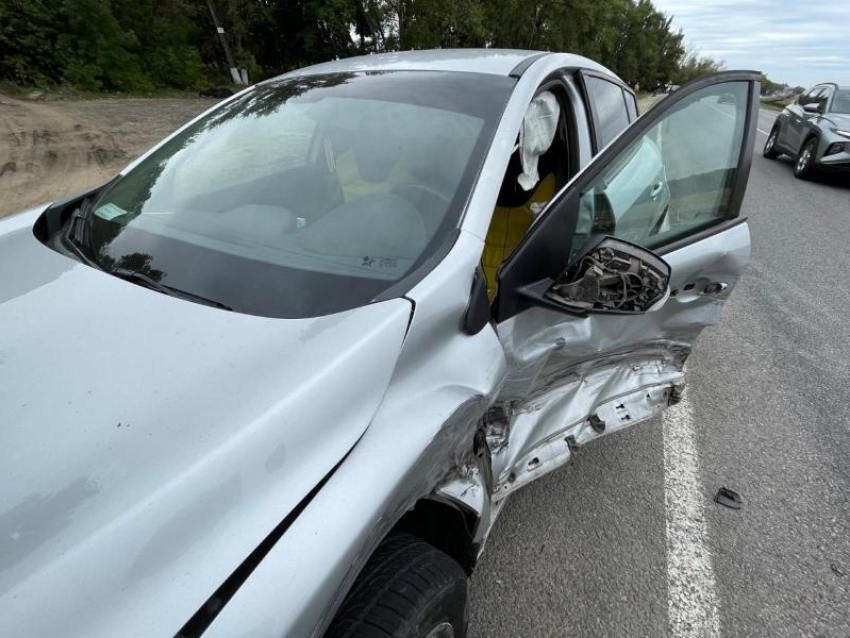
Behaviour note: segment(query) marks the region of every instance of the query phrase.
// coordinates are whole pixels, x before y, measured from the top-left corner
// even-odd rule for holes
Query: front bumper
[[[821,141],[818,150],[818,157],[816,162],[817,168],[845,171],[850,170],[850,140],[842,136],[834,135],[827,135]],[[837,148],[835,147],[843,147],[843,149]]]
[[[850,141],[845,143],[845,151],[828,155],[821,155],[816,162],[818,168],[831,170],[844,171],[850,171]]]

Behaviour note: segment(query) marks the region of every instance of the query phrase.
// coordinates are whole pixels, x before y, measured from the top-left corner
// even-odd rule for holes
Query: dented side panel
[[[468,303],[472,280],[484,242],[470,233],[461,232],[454,251],[409,295],[415,309],[391,382],[380,407],[357,445],[222,611],[204,636],[211,638],[287,636],[318,638],[370,554],[401,516],[423,498],[440,498],[448,502],[459,502],[481,517],[475,536],[482,542],[496,513],[489,504],[491,486],[476,457],[474,444],[482,417],[495,400],[505,373],[504,353],[491,325],[471,336],[461,332],[459,323]]]
[[[701,330],[720,321],[722,305],[748,262],[750,249],[749,230],[744,222],[664,256],[672,268],[670,297],[660,310],[644,314],[627,316],[593,314],[582,318],[540,308],[529,309],[498,325],[499,337],[505,350],[508,370],[496,408],[487,413],[487,439],[493,454],[494,500],[498,501],[521,486],[567,462],[573,448],[652,417],[680,396],[686,360]],[[704,294],[707,285],[722,283],[720,294]]]

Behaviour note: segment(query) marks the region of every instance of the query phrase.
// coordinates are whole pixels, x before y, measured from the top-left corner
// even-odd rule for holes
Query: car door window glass
[[[626,148],[607,170],[600,174],[582,193],[574,251],[583,245],[582,237],[600,234],[611,235],[652,248],[677,240],[727,218],[731,194],[741,150],[748,104],[748,82],[736,82],[710,86],[685,99]]]
[[[585,80],[593,117],[598,149],[605,147],[619,135],[629,124],[629,118],[621,87],[614,83],[597,77],[587,76]]]
[[[838,90],[829,112],[841,114],[850,114],[850,90]]]
[[[632,122],[636,120],[638,116],[637,109],[636,99],[634,95],[626,91],[623,91],[625,101],[630,122]]]

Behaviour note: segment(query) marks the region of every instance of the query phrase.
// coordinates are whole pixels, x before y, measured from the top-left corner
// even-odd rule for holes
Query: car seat
[[[535,216],[531,204],[546,204],[556,193],[556,177],[554,172],[547,173],[531,192],[522,191],[516,180],[521,171],[518,156],[514,153],[502,187],[486,238],[482,261],[490,302],[494,300],[497,288],[497,272],[501,265],[521,241],[530,228]],[[512,168],[514,161],[518,167]]]
[[[401,160],[401,141],[388,131],[370,126],[350,136],[350,145],[337,155],[334,160],[334,168],[337,174],[345,203],[362,196],[388,192],[400,185],[410,183],[409,168]]]

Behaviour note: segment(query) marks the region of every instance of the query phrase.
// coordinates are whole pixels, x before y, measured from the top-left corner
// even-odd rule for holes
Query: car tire
[[[398,534],[388,537],[377,549],[368,561],[343,602],[324,638],[465,638],[467,622],[467,578],[463,568],[449,556],[433,546],[410,534]]]
[[[794,175],[800,179],[808,179],[812,175],[814,168],[818,142],[817,138],[811,137],[802,146],[794,162]]]
[[[779,126],[775,126],[771,131],[765,144],[763,151],[763,156],[768,159],[776,159],[781,154],[777,148],[777,143],[779,132]]]

